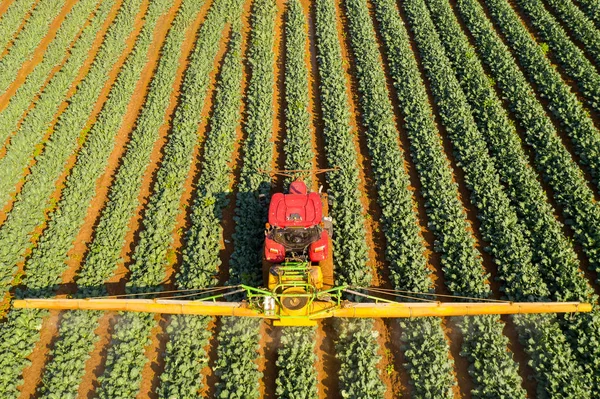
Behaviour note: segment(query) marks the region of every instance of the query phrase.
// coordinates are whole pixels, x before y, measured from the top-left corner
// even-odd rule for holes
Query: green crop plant
[[[65,2],[58,0],[42,0],[37,3],[32,12],[30,17],[26,22],[22,29],[14,40],[6,55],[0,59],[0,69],[2,72],[0,75],[0,94],[4,94],[10,85],[15,79],[22,64],[31,58],[34,52],[42,40],[48,32],[50,25],[58,14]],[[4,22],[0,20],[0,25]]]
[[[77,149],[77,140],[80,136],[112,68],[115,59],[121,54],[125,47],[125,41],[134,29],[135,16],[139,10],[141,0],[134,0],[123,4],[122,9],[111,26],[85,79],[79,84],[77,92],[72,96],[69,105],[59,118],[52,135],[46,144],[43,152],[37,157],[24,184],[6,221],[0,228],[0,241],[3,249],[0,249],[0,289],[5,292],[11,280],[17,264],[31,245],[31,233],[45,221],[45,211],[51,206],[50,197],[56,189],[56,183],[63,172],[68,159]],[[6,182],[10,180],[10,173],[6,175],[1,181]]]
[[[485,142],[477,127],[466,98],[455,76],[425,4],[422,0],[413,0],[405,6],[426,73],[431,84],[432,91],[448,135],[453,145],[455,154],[465,173],[465,180],[472,195],[472,202],[477,205],[483,238],[490,244],[489,250],[498,266],[498,277],[503,283],[502,289],[510,300],[543,300],[549,293],[539,271],[532,263],[532,252],[515,212],[509,205],[509,200],[501,185],[492,160],[487,151]],[[588,380],[579,366],[556,320],[551,315],[514,317],[521,340],[532,360],[530,364],[535,371],[539,391],[549,395],[570,393],[579,397],[588,397]],[[533,327],[537,322],[544,326],[537,331]],[[570,380],[568,389],[564,384]]]
[[[542,1],[538,0],[525,1],[520,0],[516,2],[529,18],[539,35],[549,46],[561,66],[564,73],[576,82],[589,107],[600,113],[600,74],[593,64],[586,57],[583,51],[571,41],[568,35],[550,12],[546,10]],[[518,17],[508,4],[503,1],[492,0],[487,2],[494,18],[507,24]],[[562,100],[555,108],[567,107],[569,103]],[[521,31],[516,29],[514,33],[518,35]],[[556,76],[561,76],[557,71],[553,70]],[[553,97],[548,94],[549,99]]]
[[[596,26],[600,29],[600,0],[575,0],[576,2],[589,18],[594,21]]]
[[[37,310],[12,310],[8,312],[7,320],[0,329],[0,334],[2,341],[0,348],[2,355],[0,375],[0,395],[4,398],[15,397],[18,393],[17,387],[21,380],[20,374],[29,362],[26,357],[32,352],[33,346],[38,340],[43,317],[48,312]],[[88,76],[94,76],[103,72],[102,58],[114,56],[110,50],[122,43],[132,30],[135,17],[139,9],[140,3],[133,2],[127,6],[123,6],[109,31],[96,60]],[[36,208],[44,221],[44,198],[39,195],[44,193],[35,183],[41,184],[34,177],[28,181],[29,187],[24,187],[19,197],[28,205],[23,209],[16,207],[11,212],[7,221],[2,227],[0,240],[12,239],[28,225],[19,219],[27,213],[33,213]],[[24,280],[26,288],[22,294],[36,297],[43,293],[52,293],[53,284],[57,283],[64,268],[63,263],[53,263],[47,268],[28,270]],[[52,159],[44,158],[52,154],[45,152],[35,166],[41,165],[35,177],[48,178],[48,176],[37,174],[49,170],[43,168],[62,166],[52,163]],[[80,122],[81,115],[74,111],[65,111],[62,121],[63,131],[67,127]],[[129,59],[131,63],[145,62],[145,52]],[[94,90],[96,82],[86,80],[81,85],[90,91]],[[57,274],[47,281],[47,274],[52,272]],[[14,337],[18,337],[19,345],[14,345]],[[26,202],[38,200],[32,204]],[[15,217],[15,211],[21,212]],[[30,244],[28,238],[25,243]],[[82,89],[83,94],[87,92]]]
[[[0,51],[4,51],[13,38],[15,36],[20,25],[26,17],[35,1],[36,0],[25,0],[21,1],[12,2],[8,8],[2,16],[0,20]]]
[[[600,30],[594,25],[593,21],[588,18],[583,11],[578,8],[571,0],[546,0],[549,5],[563,22],[570,30],[576,39],[583,44],[585,52],[591,55],[597,65],[600,64]]]
[[[234,249],[229,262],[230,284],[242,283],[257,286],[261,286],[262,274],[262,248],[267,211],[259,199],[260,194],[268,196],[270,192],[270,176],[259,172],[260,169],[269,170],[273,159],[273,146],[271,141],[273,128],[273,100],[275,79],[274,75],[275,57],[274,49],[275,33],[276,3],[271,0],[255,0],[252,5],[250,23],[253,29],[250,33],[247,52],[247,63],[251,69],[246,92],[245,122],[243,128],[247,135],[243,147],[243,161],[236,197],[235,218],[236,224],[233,236]],[[216,394],[218,398],[258,398],[258,388],[261,375],[254,361],[257,357],[260,320],[232,318],[222,318],[222,327],[218,334],[217,360],[215,366],[215,373],[219,378]]]
[[[423,81],[409,43],[409,38],[394,2],[389,0],[375,0],[375,13],[386,49],[385,53],[404,116],[404,128],[410,140],[411,154],[421,181],[421,190],[427,202],[426,211],[429,218],[428,226],[436,237],[435,250],[442,253],[441,264],[443,268],[447,287],[454,294],[478,297],[490,294],[480,255],[474,247],[475,243],[472,233],[468,231],[466,217],[462,204],[458,199],[458,186],[452,180],[452,170],[444,152]],[[509,393],[512,398],[524,397],[517,365],[507,350],[507,338],[502,335],[502,325],[496,317],[470,318],[460,325],[464,338],[462,352],[470,361],[470,374],[475,384],[473,395],[501,395]],[[483,347],[487,350],[478,350]]]
[[[560,74],[550,63],[522,23],[510,5],[503,0],[487,0],[490,13],[500,26],[508,41],[513,47],[516,56],[526,73],[542,95],[549,100],[549,111],[556,116],[573,143],[575,152],[579,155],[581,168],[589,170],[596,186],[600,187],[600,134],[589,113],[583,106],[576,95],[562,79]],[[600,110],[600,77],[593,67],[581,53],[579,59],[572,54],[568,56],[573,59],[579,71],[577,76],[572,75],[574,79],[580,83],[583,92],[596,110]],[[558,44],[552,41],[548,41],[550,48],[556,53],[556,44],[566,49],[570,48],[564,43]],[[538,10],[535,6],[536,0],[526,8]],[[569,41],[563,31],[564,40]],[[535,14],[535,19],[543,16]],[[541,4],[537,5],[542,8]]]
[[[527,164],[528,160],[523,150],[514,125],[508,117],[494,91],[487,83],[487,79],[482,66],[455,18],[448,3],[437,0],[430,0],[430,7],[449,56],[466,95],[474,108],[479,107],[479,112],[474,113],[475,118],[486,139],[497,164],[501,179],[507,184],[507,192],[519,216],[529,230],[534,262],[542,271],[542,275],[554,300],[565,301],[581,300],[595,302],[590,296],[593,292],[579,269],[579,263],[572,245],[564,235],[561,223],[556,219],[552,208],[541,185],[537,180],[535,171]],[[594,343],[600,338],[597,318],[596,311],[590,315],[579,315],[559,320],[579,361],[593,378],[594,390],[598,389],[598,378],[593,359],[597,357],[598,346]],[[588,348],[583,351],[577,349],[582,347]],[[587,334],[580,333],[587,330]]]
[[[120,169],[117,173],[109,194],[109,201],[103,212],[88,254],[77,281],[82,296],[101,295],[105,292],[99,288],[114,272],[124,240],[129,218],[135,212],[142,176],[148,164],[153,145],[158,137],[158,131],[165,119],[165,113],[170,101],[170,95],[176,76],[181,49],[188,29],[200,10],[203,0],[187,0],[182,3],[162,46],[162,54],[149,88],[145,103],[139,116]],[[52,394],[64,397],[76,394],[84,369],[81,359],[88,358],[98,337],[92,332],[97,328],[100,313],[79,311],[65,313],[59,328],[58,339],[52,351],[52,358],[47,364],[43,375],[41,391],[49,398]],[[71,384],[63,384],[68,379]]]
[[[172,129],[164,149],[164,154],[146,210],[139,239],[133,255],[133,263],[129,266],[130,276],[127,285],[127,292],[156,291],[164,279],[168,262],[167,254],[172,243],[172,234],[175,228],[177,214],[181,211],[180,200],[193,158],[193,151],[198,142],[197,128],[210,82],[210,75],[219,47],[219,41],[226,22],[227,10],[237,6],[235,2],[223,0],[213,3],[198,35],[197,44],[190,58],[190,63],[184,77],[179,102],[174,114]],[[158,325],[154,315],[145,313],[135,314],[127,313],[115,326],[104,372],[99,379],[100,383],[98,394],[100,399],[127,398],[134,397],[140,389],[141,375],[137,374],[137,370],[142,368],[148,360],[145,355],[144,350],[152,329]],[[136,375],[131,377],[133,371]]]
[[[229,162],[232,156],[240,117],[241,88],[243,74],[241,25],[239,15],[233,17],[228,49],[224,58],[216,91],[214,111],[210,119],[209,130],[204,147],[203,165],[196,189],[195,198],[191,208],[191,226],[185,234],[185,240],[183,252],[183,262],[176,276],[176,283],[179,288],[186,289],[209,287],[218,283],[214,277],[220,264],[220,240],[222,236],[221,220],[222,210],[227,204],[232,180],[232,172],[229,166]],[[172,317],[166,332],[171,335],[164,354],[165,368],[160,377],[161,383],[158,390],[159,398],[195,398],[197,393],[201,388],[201,370],[206,364],[208,359],[204,349],[210,337],[208,326],[211,318],[202,318],[190,315],[177,315]],[[232,7],[233,14],[239,14],[240,7]]]
[[[40,93],[47,79],[51,77],[51,73],[56,66],[66,63],[70,56],[67,52],[68,48],[74,51],[75,41],[89,41],[88,37],[93,37],[94,28],[99,28],[106,18],[103,12],[111,3],[106,4],[103,8],[99,8],[99,0],[86,0],[75,4],[58,30],[55,37],[50,43],[41,61],[26,78],[23,83],[10,98],[6,108],[0,111],[0,125],[2,129],[0,133],[0,142],[5,142],[11,133],[17,130],[19,121],[27,111],[36,96]],[[82,28],[82,21],[88,20],[93,27],[86,26]],[[90,44],[84,47],[89,51]]]

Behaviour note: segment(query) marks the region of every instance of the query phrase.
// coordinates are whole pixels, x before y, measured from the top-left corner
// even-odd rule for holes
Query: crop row
[[[466,97],[473,111],[473,115],[479,129],[487,143],[501,179],[506,185],[506,192],[519,217],[531,233],[531,238],[534,263],[542,268],[544,278],[556,300],[586,300],[590,292],[590,288],[581,277],[579,270],[579,262],[571,244],[562,232],[564,226],[555,218],[553,209],[537,177],[536,173],[528,163],[528,159],[523,149],[515,128],[484,72],[483,68],[458,23],[448,3],[441,0],[428,0],[428,5],[439,35]],[[561,289],[557,290],[556,284],[560,281]]]
[[[526,1],[518,0],[517,2],[529,17],[529,19],[541,37],[548,45],[562,67],[562,70],[576,82],[587,102],[588,106],[596,111],[600,111],[600,76],[594,66],[585,56],[582,50],[574,44],[552,14],[546,10],[541,0]],[[489,2],[491,14],[517,20],[517,16],[506,2],[494,0]],[[495,13],[493,9],[499,10]]]
[[[24,82],[10,99],[7,107],[0,112],[0,125],[3,129],[0,133],[0,142],[4,142],[8,136],[17,129],[19,120],[24,115],[55,67],[69,59],[68,50],[76,40],[80,40],[79,33],[84,37],[85,23],[82,28],[82,22],[95,18],[95,10],[100,2],[99,0],[87,0],[76,3],[63,22],[57,32],[55,37],[50,43],[41,61],[26,78]]]
[[[600,64],[600,31],[588,17],[570,0],[546,0],[550,6],[564,23],[565,25],[569,26],[571,31],[576,39],[580,41],[584,45],[585,51],[591,55],[597,64]]]
[[[562,233],[563,226],[555,217],[541,184],[537,181],[535,172],[529,165],[516,131],[501,103],[489,83],[482,66],[456,20],[448,3],[440,0],[430,0],[429,5],[441,37],[467,98],[474,110],[474,117],[487,142],[498,168],[501,179],[506,185],[508,194],[520,218],[529,230],[534,262],[542,271],[542,275],[554,300],[567,301],[595,301],[590,296],[593,291],[579,269],[579,263],[572,245]],[[559,320],[579,361],[595,379],[595,390],[598,384],[597,368],[593,368],[599,347],[594,343],[600,340],[596,310],[590,315],[578,315]],[[577,348],[585,348],[582,352]]]
[[[0,122],[6,123],[6,130],[4,139],[14,132],[4,156],[0,160],[0,169],[5,171],[3,178],[0,182],[0,205],[5,206],[8,202],[17,184],[22,177],[27,166],[36,152],[36,148],[50,129],[60,105],[67,99],[69,90],[83,65],[89,57],[90,48],[95,40],[114,4],[112,0],[101,4],[89,26],[85,28],[79,38],[70,50],[70,55],[64,65],[52,78],[41,93],[35,103],[35,107],[27,113],[19,127],[19,120],[21,116],[30,106],[29,98],[22,98],[30,88],[29,84],[34,82],[37,71],[37,67],[31,75],[32,80],[27,80],[11,99],[10,103],[0,116]],[[57,48],[56,52],[64,54],[65,49]],[[42,68],[47,68],[42,60]],[[49,50],[55,51],[52,45]],[[51,62],[53,57],[48,57]]]
[[[386,77],[380,60],[378,47],[373,26],[365,0],[345,0],[349,23],[349,37],[355,61],[359,95],[368,146],[372,160],[373,172],[377,186],[378,199],[382,212],[381,222],[386,240],[386,259],[389,263],[390,276],[393,286],[399,289],[423,292],[430,290],[432,285],[424,254],[424,243],[420,235],[412,194],[408,189],[409,181],[405,168],[397,166],[404,164],[404,155],[399,143],[390,96],[386,86]],[[413,382],[416,396],[450,397],[454,380],[451,374],[452,363],[448,358],[448,347],[444,339],[439,319],[414,323],[424,325],[429,322],[433,330],[422,339],[414,340],[407,334],[405,355],[410,365],[409,372]],[[425,364],[425,359],[434,361]],[[367,374],[363,378],[370,378]]]
[[[600,28],[600,0],[576,0],[579,5],[590,19],[594,21],[599,30]]]
[[[210,76],[219,47],[219,43],[224,26],[228,8],[232,5],[227,1],[218,1],[213,4],[197,38],[198,44],[190,58],[190,64],[185,74],[177,107],[174,114],[172,129],[167,142],[163,150],[164,154],[144,216],[138,242],[132,257],[134,263],[129,266],[130,276],[127,285],[127,292],[140,292],[157,290],[165,277],[165,269],[169,262],[168,252],[172,244],[177,215],[181,210],[180,201],[193,159],[194,148],[199,144],[197,131],[210,81]],[[109,348],[104,373],[99,379],[100,383],[99,394],[100,398],[123,398],[134,397],[139,391],[142,376],[136,373],[149,361],[145,355],[145,347],[151,331],[158,324],[152,314],[126,314],[115,324],[113,339]],[[130,324],[140,326],[139,330],[131,329]],[[131,373],[137,374],[132,378]]]
[[[104,209],[87,257],[78,279],[80,294],[95,296],[104,294],[102,285],[112,274],[118,262],[129,220],[136,207],[143,174],[148,164],[153,145],[157,139],[159,128],[163,124],[178,66],[179,58],[186,31],[198,13],[203,0],[186,0],[182,4],[165,39],[162,49],[162,54],[148,91],[146,101],[138,119],[121,166],[111,187],[108,204]],[[84,370],[84,363],[98,338],[93,332],[97,328],[100,312],[66,312],[60,325],[57,342],[52,351],[52,358],[47,364],[42,381],[43,385],[42,391],[64,397],[75,396]],[[64,384],[64,380],[69,380],[70,384]]]
[[[320,95],[323,118],[323,133],[325,144],[325,153],[329,167],[340,169],[326,174],[329,185],[329,195],[336,199],[329,210],[335,229],[332,240],[335,254],[333,258],[337,285],[351,282],[361,286],[369,286],[371,279],[370,270],[366,267],[367,255],[366,234],[363,215],[364,210],[360,200],[359,179],[357,154],[353,139],[354,135],[350,125],[350,115],[342,57],[336,29],[337,23],[334,9],[330,2],[316,2],[314,5],[317,54],[320,82]]]
[[[9,6],[0,19],[0,53],[4,51],[6,47],[11,41],[15,35],[19,27],[23,22],[31,8],[35,0],[24,0],[20,1],[14,2]]]
[[[286,133],[284,149],[285,153],[285,168],[289,170],[312,169],[314,155],[311,143],[311,129],[310,125],[308,76],[305,61],[306,23],[302,7],[299,1],[294,0],[287,3],[287,18],[285,30],[286,47],[285,52],[285,119]],[[305,182],[309,188],[312,182],[312,176],[305,177]]]
[[[587,184],[583,175],[563,145],[553,125],[519,68],[511,57],[509,50],[496,35],[490,22],[486,19],[482,7],[472,2],[460,1],[459,10],[477,44],[479,54],[484,62],[489,65],[495,82],[501,90],[516,118],[524,129],[524,140],[532,146],[536,155],[534,163],[552,189],[557,204],[562,207],[566,221],[573,229],[576,241],[581,244],[593,268],[599,268],[600,245],[600,235],[596,227],[600,222],[600,208],[594,203],[593,194]]]
[[[261,250],[264,237],[264,224],[267,218],[267,212],[259,197],[261,194],[268,198],[270,191],[270,179],[268,175],[258,171],[271,169],[273,154],[272,132],[273,128],[273,107],[275,55],[274,51],[276,7],[274,0],[254,0],[250,20],[251,29],[247,54],[247,62],[251,71],[248,83],[246,97],[246,120],[243,128],[247,134],[243,149],[244,154],[236,198],[235,217],[236,224],[233,236],[234,247],[229,266],[230,284],[242,283],[257,286],[262,285],[262,255]],[[217,360],[214,369],[219,379],[217,386],[217,396],[223,398],[259,398],[259,380],[262,376],[256,363],[259,335],[260,320],[227,317],[222,319],[222,326],[218,336]]]
[[[280,398],[297,398],[314,399],[318,398],[317,382],[315,365],[318,360],[314,351],[315,347],[315,328],[311,327],[285,327],[281,333],[280,347],[278,350],[278,357],[276,363],[279,370],[276,382],[276,395]]]
[[[240,115],[241,90],[243,66],[241,45],[242,39],[238,15],[232,23],[232,31],[228,50],[224,58],[214,103],[214,112],[210,120],[210,130],[204,146],[202,169],[197,185],[195,196],[190,215],[191,225],[186,233],[183,254],[183,262],[176,276],[177,287],[183,289],[201,288],[211,286],[218,282],[214,277],[221,262],[219,255],[220,251],[222,209],[227,205],[232,178],[232,173],[229,163],[232,157]],[[173,316],[167,330],[170,338],[164,354],[165,368],[160,378],[161,382],[158,393],[160,398],[195,398],[198,391],[202,388],[200,371],[206,364],[208,359],[204,349],[210,337],[208,324],[212,318],[184,315]],[[232,8],[233,12],[241,10],[238,6]]]
[[[571,245],[562,233],[562,227],[554,217],[552,210],[532,170],[526,167],[526,157],[522,149],[514,127],[501,107],[491,88],[486,85],[487,80],[482,67],[477,58],[466,54],[473,54],[473,50],[468,46],[466,36],[456,34],[460,29],[457,21],[452,20],[454,27],[449,27],[451,20],[447,17],[444,24],[439,25],[446,38],[453,37],[446,45],[461,78],[472,103],[486,104],[486,108],[477,115],[480,125],[495,126],[495,129],[486,129],[491,150],[495,157],[513,203],[530,232],[535,261],[540,267],[543,276],[553,297],[558,300],[590,300],[591,289],[582,273],[578,269],[578,262]],[[597,393],[600,380],[596,369],[590,367],[594,362],[598,349],[596,344],[600,331],[595,310],[591,315],[576,315],[560,320],[573,350],[579,361],[593,379],[593,389]],[[436,1],[440,6],[449,9],[448,5]]]
[[[320,88],[322,105],[327,158],[330,166],[340,166],[340,171],[328,175],[330,186],[330,194],[337,200],[330,212],[336,225],[334,237],[334,273],[337,282],[364,286],[368,286],[371,280],[371,272],[366,263],[367,258],[359,256],[366,247],[361,201],[356,195],[358,190],[358,177],[355,147],[350,133],[349,104],[346,89],[347,82],[342,65],[342,56],[337,28],[336,8],[334,1],[328,0],[315,3],[316,27],[319,69],[321,82]],[[339,378],[339,389],[346,397],[355,398],[361,397],[378,398],[383,395],[384,389],[377,367],[379,360],[376,354],[379,347],[373,334],[373,321],[344,320],[334,326],[338,333],[338,341],[336,346],[367,349],[368,354],[350,350],[336,350],[336,356],[340,363]],[[343,333],[350,330],[356,333],[348,335]],[[348,210],[353,210],[356,214],[348,214]],[[362,231],[360,236],[354,235]]]
[[[51,206],[51,194],[56,190],[56,182],[63,172],[68,159],[77,148],[83,129],[113,66],[114,62],[124,50],[126,40],[133,30],[135,17],[140,7],[141,0],[134,0],[125,3],[110,29],[87,75],[79,85],[77,91],[71,98],[69,105],[59,118],[52,135],[41,154],[36,157],[36,162],[32,167],[7,219],[0,229],[0,241],[2,248],[0,252],[0,288],[5,291],[18,262],[31,245],[31,237],[33,230],[44,222],[46,209]]]
[[[37,3],[33,11],[30,19],[28,19],[24,27],[15,39],[7,54],[0,59],[0,70],[2,70],[2,74],[0,74],[0,94],[3,94],[14,80],[23,63],[31,58],[34,52],[48,31],[51,23],[58,14],[65,2],[58,0],[45,0]]]
[[[11,397],[17,394],[16,388],[22,370],[29,363],[26,358],[39,338],[39,331],[42,321],[42,317],[48,312],[36,310],[11,310],[8,315],[6,323],[2,324],[0,334],[3,338],[0,350],[2,354],[2,367],[0,377],[0,391],[2,397]],[[10,214],[7,221],[2,227],[3,239],[12,237],[5,233],[14,233],[6,226],[13,227],[10,223],[19,223],[19,218],[13,218],[16,210],[22,214],[33,213],[37,210],[41,215],[42,223],[44,218],[44,206],[47,200],[45,196],[39,196],[40,192],[39,187],[34,186],[39,172],[44,172],[43,166],[50,166],[57,167],[47,157],[53,153],[47,152],[38,158],[36,166],[43,165],[40,169],[32,169],[32,179],[28,180],[20,196],[26,204],[24,209],[16,206]],[[133,23],[139,4],[136,8],[134,3],[129,7],[123,7],[109,31],[97,58],[114,56],[107,49],[119,42],[123,42],[133,28]],[[49,282],[42,277],[37,275],[38,270],[33,265],[31,271],[27,270],[25,295],[36,296],[45,293],[51,292],[52,285],[57,282],[64,267],[64,259],[55,264],[51,263],[48,270],[41,269],[42,273],[54,272],[56,276]],[[74,120],[77,115],[68,114],[68,110],[63,113],[62,126],[69,126],[69,122],[78,122],[67,119],[70,115]],[[11,337],[18,337],[19,345],[15,347]],[[145,63],[145,53],[138,56]],[[71,244],[71,240],[66,248],[56,248],[67,251]],[[54,215],[58,215],[70,209],[65,209]],[[95,63],[90,72],[99,66]],[[27,235],[25,242],[30,245]],[[25,269],[30,269],[28,263]],[[133,64],[137,60],[133,57]],[[79,205],[75,202],[75,208]],[[27,319],[27,323],[22,322]]]
[[[478,217],[481,222],[480,230],[498,267],[498,278],[503,281],[503,290],[510,300],[539,300],[548,296],[548,291],[537,268],[532,265],[532,252],[517,218],[516,212],[511,208],[507,195],[503,190],[482,136],[478,131],[469,106],[446,56],[425,4],[422,0],[415,0],[405,4],[415,37],[439,112],[449,137],[453,144],[455,154],[465,173],[465,181],[472,194],[472,200],[478,209]],[[535,339],[531,339],[533,333],[530,329],[537,317],[525,317],[515,318],[520,335],[531,358],[531,365],[535,372],[539,387],[550,394],[566,390],[560,385],[570,378],[572,386],[568,390],[585,395],[585,381],[564,336],[555,320],[549,316],[539,318],[540,322],[544,321],[548,327],[535,332]],[[548,347],[547,340],[554,340],[551,352]]]
[[[515,50],[516,55],[524,69],[542,95],[550,100],[549,109],[561,122],[574,145],[574,149],[580,157],[582,166],[589,170],[596,185],[600,185],[600,133],[594,124],[589,114],[569,87],[561,78],[560,73],[553,67],[545,56],[542,47],[537,45],[520,21],[517,15],[504,0],[487,0],[490,12],[499,24],[507,39],[512,45]],[[600,91],[600,77],[596,73],[590,63],[587,75],[592,78]],[[593,101],[600,100],[599,96]],[[586,65],[582,64],[582,68]]]
[[[285,166],[287,170],[312,169],[314,154],[311,141],[311,132],[309,108],[309,88],[307,68],[305,60],[305,51],[307,40],[307,25],[302,5],[299,0],[289,0],[287,4],[285,30],[285,118],[286,132],[283,151],[286,153]],[[276,393],[278,397],[289,398],[300,397],[308,399],[316,399],[318,395],[317,386],[317,373],[314,366],[316,361],[315,346],[315,329],[306,327],[288,327],[283,329],[277,356],[277,362],[278,374],[276,382]],[[302,176],[309,189],[312,184],[312,176]]]
[[[429,218],[428,227],[436,235],[435,250],[443,253],[441,262],[446,278],[446,284],[451,292],[458,295],[477,296],[487,296],[490,291],[479,253],[474,247],[475,241],[467,226],[466,216],[458,195],[457,185],[452,180],[452,171],[441,144],[426,90],[409,43],[408,35],[393,1],[377,0],[375,4],[375,13],[386,48],[386,53],[391,76],[397,89],[400,106],[404,114],[404,127],[411,143],[411,154],[421,181],[421,191],[426,199],[426,211]],[[515,398],[524,396],[517,366],[507,348],[507,338],[502,335],[502,324],[498,322],[498,317],[471,318],[461,325],[464,336],[463,354],[469,358],[471,365],[470,373],[475,383],[475,392],[506,394]],[[478,349],[485,346],[485,352]]]

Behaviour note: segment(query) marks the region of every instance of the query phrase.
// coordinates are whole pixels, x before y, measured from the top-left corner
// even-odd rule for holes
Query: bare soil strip
[[[59,13],[50,25],[45,37],[41,40],[38,46],[33,53],[32,57],[22,64],[14,80],[0,98],[0,104],[7,102],[12,97],[16,91],[23,83],[29,74],[43,59],[46,51],[50,43],[55,37],[58,30],[68,14],[75,4],[77,0],[67,0]]]

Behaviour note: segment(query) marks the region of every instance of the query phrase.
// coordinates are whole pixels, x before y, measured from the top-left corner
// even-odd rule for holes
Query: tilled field
[[[600,281],[600,2],[591,0],[5,0],[0,1],[0,289],[4,295],[0,325],[0,398],[415,398],[600,398],[600,316],[597,305]],[[279,328],[254,319],[67,311],[18,310],[11,307],[11,299],[25,297],[85,297],[241,284],[262,285],[261,255],[267,211],[259,196],[286,190],[289,180],[259,170],[338,168],[305,180],[315,192],[320,187],[336,200],[328,210],[334,221],[333,253],[336,284],[517,301],[583,301],[595,303],[592,314],[452,318],[326,320],[312,327]]]

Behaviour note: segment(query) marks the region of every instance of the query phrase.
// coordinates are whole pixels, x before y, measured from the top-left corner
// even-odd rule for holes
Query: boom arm
[[[338,287],[316,294],[277,294],[245,286],[250,302],[216,302],[214,297],[209,300],[143,299],[94,298],[90,299],[34,299],[14,300],[13,305],[17,308],[39,308],[43,309],[125,311],[172,314],[208,315],[213,316],[236,316],[262,318],[277,320],[279,325],[290,325],[313,324],[315,320],[329,317],[372,318],[404,318],[434,316],[462,316],[496,314],[512,314],[589,312],[593,309],[590,303],[570,302],[503,302],[499,301],[489,302],[397,302],[371,297],[379,301],[372,303],[354,303],[340,300],[341,293],[346,287]],[[304,301],[301,307],[295,307],[294,302],[300,299]],[[317,295],[327,295],[325,300]]]

